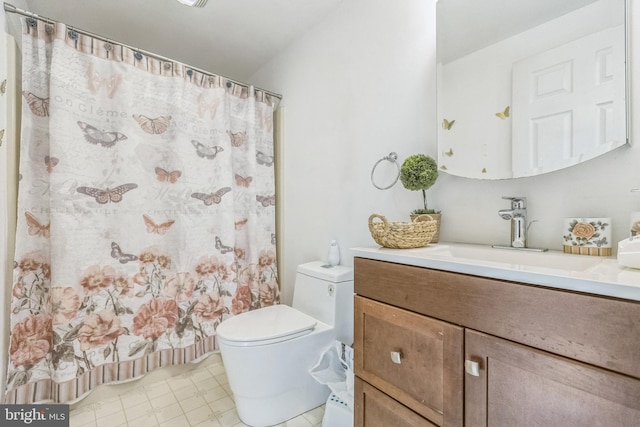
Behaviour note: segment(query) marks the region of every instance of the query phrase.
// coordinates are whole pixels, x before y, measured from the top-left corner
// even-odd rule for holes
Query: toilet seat
[[[218,339],[226,345],[235,346],[258,346],[276,343],[296,338],[311,333],[318,323],[316,319],[286,305],[280,304],[247,312],[223,321],[216,330]]]

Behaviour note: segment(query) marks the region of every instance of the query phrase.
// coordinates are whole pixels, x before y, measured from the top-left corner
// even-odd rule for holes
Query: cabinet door
[[[354,418],[355,426],[378,427],[438,427],[389,397],[370,385],[356,377],[355,382],[355,394],[354,398],[355,408]]]
[[[479,368],[474,377],[471,369],[467,369],[465,380],[465,426],[470,427],[598,427],[634,427],[640,425],[640,380],[609,371],[470,330],[465,330],[465,362],[475,362]]]
[[[435,424],[441,426],[463,426],[463,328],[357,296],[355,296],[355,354],[354,358],[356,375]]]

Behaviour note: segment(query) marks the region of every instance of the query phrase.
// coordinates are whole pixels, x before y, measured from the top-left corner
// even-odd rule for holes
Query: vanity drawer
[[[356,377],[355,380],[355,410],[354,416],[355,426],[378,427],[436,427],[436,425],[430,422],[386,395],[370,385]]]
[[[463,345],[463,329],[457,326],[361,297],[355,296],[355,374],[437,425],[444,426],[462,426]]]

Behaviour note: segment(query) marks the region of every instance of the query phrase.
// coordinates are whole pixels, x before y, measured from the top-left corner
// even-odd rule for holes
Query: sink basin
[[[431,246],[422,249],[424,256],[433,256],[443,260],[448,257],[453,261],[457,259],[487,263],[494,263],[507,264],[511,266],[527,266],[559,270],[584,271],[596,265],[602,261],[601,257],[592,257],[567,254],[557,251],[539,252],[523,251],[493,248],[488,246],[459,244],[453,245]],[[420,249],[414,249],[411,251],[419,251]]]

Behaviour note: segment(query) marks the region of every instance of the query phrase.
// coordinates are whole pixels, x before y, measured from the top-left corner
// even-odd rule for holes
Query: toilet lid
[[[317,323],[316,319],[288,306],[280,304],[243,313],[222,322],[217,328],[216,332],[221,339],[234,342],[249,342],[262,341],[277,342],[288,338],[293,335],[299,336],[311,332]]]

